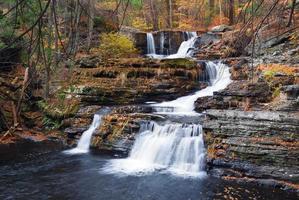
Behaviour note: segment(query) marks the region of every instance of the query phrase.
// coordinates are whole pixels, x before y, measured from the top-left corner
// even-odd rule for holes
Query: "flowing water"
[[[154,38],[152,33],[147,33],[147,54],[150,55],[155,55],[156,53],[155,43]]]
[[[206,173],[204,169],[205,155],[205,150],[203,140],[201,125],[189,124],[167,123],[163,125],[160,125],[152,121],[142,124],[140,132],[135,142],[129,157],[125,159],[119,159],[113,160],[104,167],[103,170],[108,173],[141,175],[158,170],[161,172],[171,173],[175,175],[194,177],[205,177]]]
[[[194,45],[198,37],[196,32],[184,32],[184,35],[186,35],[186,40],[182,42],[177,52],[177,53],[169,55],[164,55],[164,49],[165,37],[163,33],[161,34],[160,39],[160,48],[159,50],[160,54],[156,54],[156,48],[154,38],[152,33],[147,33],[147,56],[150,57],[158,59],[167,59],[182,58],[191,57],[193,53]]]
[[[191,57],[193,52],[194,44],[195,43],[197,39],[197,35],[196,32],[187,32],[187,40],[181,43],[181,44],[176,54],[173,54],[166,57],[167,58],[171,59],[172,58],[180,58]]]
[[[8,163],[4,165],[0,165],[0,199],[5,200],[49,200],[134,200],[184,200],[243,199],[265,199],[278,200],[285,199],[289,200],[296,199],[296,195],[278,190],[266,188],[260,188],[254,185],[231,182],[226,182],[220,179],[209,177],[205,179],[197,179],[183,178],[167,174],[153,173],[142,176],[120,176],[101,172],[99,169],[107,163],[111,161],[111,157],[90,154],[70,155],[59,153],[51,153],[33,157],[29,160],[20,162]]]
[[[91,125],[90,125],[89,129],[82,133],[82,135],[79,140],[76,148],[69,150],[65,151],[66,154],[79,154],[88,153],[89,151],[90,144],[92,136],[96,129],[100,126],[102,117],[102,115],[96,114],[95,114]]]
[[[159,50],[161,55],[165,54],[164,53],[164,51],[165,37],[163,32],[161,33],[160,42],[160,50]]]
[[[205,64],[206,70],[205,69],[206,76],[205,74],[206,79],[210,84],[209,86],[191,95],[185,96],[172,101],[169,101],[156,104],[153,105],[155,109],[158,113],[164,114],[187,115],[194,115],[198,114],[194,110],[194,102],[200,97],[208,96],[212,96],[215,91],[218,91],[226,88],[231,82],[229,69],[227,65],[220,63],[208,62]]]
[[[88,153],[89,151],[91,141],[93,133],[95,132],[97,128],[101,125],[102,119],[103,116],[110,112],[110,108],[103,107],[99,112],[94,115],[92,123],[88,129],[84,132],[82,134],[80,138],[76,147],[72,149],[64,151],[65,154],[81,154]]]

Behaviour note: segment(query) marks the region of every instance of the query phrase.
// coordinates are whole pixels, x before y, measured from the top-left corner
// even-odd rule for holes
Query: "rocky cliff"
[[[82,58],[76,63],[80,66],[74,70],[72,74],[72,84],[64,88],[63,92],[79,99],[83,104],[90,105],[96,104],[103,105],[122,105],[138,103],[143,103],[149,101],[156,101],[169,99],[173,99],[199,89],[206,84],[198,84],[198,80],[201,74],[203,66],[192,60],[184,59],[163,60],[159,61],[155,60],[138,58],[134,59],[112,60],[104,65],[96,56],[91,58]]]

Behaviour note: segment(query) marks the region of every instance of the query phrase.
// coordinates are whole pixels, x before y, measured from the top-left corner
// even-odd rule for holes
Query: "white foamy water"
[[[147,33],[147,54],[151,55],[155,55],[156,54],[155,45],[154,38],[152,33]]]
[[[199,97],[212,96],[214,92],[224,89],[233,81],[230,78],[230,74],[228,66],[222,63],[207,62],[206,65],[206,71],[209,77],[210,86],[207,87],[191,95],[185,96],[172,101],[168,101],[156,104],[153,105],[155,109],[158,113],[165,114],[165,113],[169,114],[184,115],[197,115],[197,114],[194,110],[194,103]]]
[[[193,51],[194,45],[198,37],[196,32],[185,32],[183,33],[187,35],[187,40],[182,42],[177,52],[177,53],[169,55],[164,55],[156,54],[155,47],[154,38],[152,33],[147,33],[147,56],[150,57],[157,59],[167,59],[184,58],[191,57],[193,53]],[[160,43],[160,50],[161,52],[161,47],[163,51],[165,36],[164,38],[164,34],[161,34]]]
[[[187,41],[182,42],[179,48],[177,53],[175,54],[170,55],[165,58],[167,58],[171,59],[178,58],[182,58],[191,57],[193,52],[193,50],[192,50],[197,39],[197,35],[196,32],[188,32],[186,33],[188,37]]]
[[[202,129],[201,125],[189,124],[168,123],[164,125],[159,125],[156,123],[151,121],[142,125],[141,129],[128,158],[126,159],[116,159],[109,162],[103,169],[104,172],[109,173],[136,175],[141,175],[159,170],[181,176],[194,177],[203,177],[207,174],[204,170],[205,155],[205,151],[202,133]]]
[[[89,129],[82,133],[82,135],[77,145],[77,147],[69,150],[64,151],[64,153],[69,154],[81,154],[88,153],[89,151],[90,144],[92,136],[95,130],[99,127],[101,123],[102,115],[95,114],[91,125],[90,125]]]

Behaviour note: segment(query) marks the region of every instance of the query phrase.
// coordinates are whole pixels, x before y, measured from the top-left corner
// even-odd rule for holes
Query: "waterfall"
[[[154,55],[156,54],[155,45],[154,38],[152,33],[147,33],[147,54],[150,55]]]
[[[166,57],[168,58],[180,58],[191,57],[193,52],[194,45],[197,39],[197,33],[195,32],[188,32],[184,33],[187,35],[187,40],[181,43],[181,44],[176,54],[173,54]]]
[[[194,45],[198,37],[196,32],[184,32],[184,37],[185,35],[187,36],[185,41],[182,42],[176,54],[168,55],[163,55],[164,51],[165,38],[164,33],[161,34],[160,41],[160,47],[159,51],[161,55],[156,54],[155,47],[154,38],[152,33],[147,33],[147,56],[158,59],[167,59],[182,58],[191,57],[193,53],[193,51]]]
[[[104,171],[112,173],[122,172],[128,174],[141,174],[154,171],[158,169],[178,175],[189,176],[198,176],[202,177],[206,174],[204,170],[205,164],[205,151],[201,125],[189,124],[168,123],[164,125],[160,125],[153,121],[149,121],[141,125],[140,132],[127,159],[118,159],[112,161],[105,166]]]
[[[210,62],[206,62],[205,66],[206,70],[205,69],[208,79],[210,85],[207,87],[191,95],[185,96],[172,101],[164,102],[156,104],[153,105],[154,110],[159,113],[176,114],[180,114],[189,115],[196,114],[194,110],[194,102],[200,97],[208,96],[212,96],[215,91],[218,91],[224,89],[232,82],[230,78],[230,74],[228,66],[222,63],[216,63],[212,62],[208,61]]]
[[[101,123],[102,115],[95,114],[91,125],[90,125],[89,129],[82,133],[82,135],[77,145],[77,147],[70,150],[66,150],[65,153],[70,154],[79,154],[88,153],[89,151],[90,144],[92,136],[95,130],[99,127]]]
[[[163,56],[164,51],[165,37],[163,32],[162,31],[160,38],[160,54],[162,54]]]
[[[217,80],[219,80],[221,76],[222,71],[221,70],[217,70],[217,65],[212,64],[210,63],[206,63],[204,67],[204,69],[203,73],[200,77],[200,81],[206,82],[210,84],[211,85],[215,84]],[[219,75],[218,73],[219,71]]]

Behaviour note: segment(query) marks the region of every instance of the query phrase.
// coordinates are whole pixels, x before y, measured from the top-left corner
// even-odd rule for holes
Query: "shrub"
[[[101,34],[100,39],[99,53],[100,53],[103,58],[103,59],[114,58],[125,57],[129,57],[133,54],[137,54],[137,49],[136,49],[132,40],[126,36],[121,34],[115,33],[103,33],[105,34]]]

